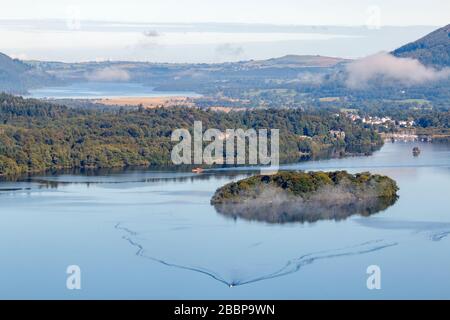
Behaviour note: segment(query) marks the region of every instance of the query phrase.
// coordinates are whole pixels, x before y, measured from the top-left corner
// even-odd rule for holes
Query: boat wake
[[[204,267],[178,264],[150,255],[138,239],[138,233],[122,225],[124,224],[120,222],[115,225],[115,229],[119,230],[126,233],[121,237],[136,249],[135,255],[161,264],[168,267],[176,268],[199,273],[207,276],[230,287],[235,287],[285,276],[296,272],[305,266],[312,264],[317,261],[366,254],[398,245],[394,242],[387,242],[383,240],[375,240],[357,244],[352,246],[341,248],[304,254],[298,257],[288,260],[285,264],[271,272],[253,277],[228,279],[217,272]]]
[[[411,231],[415,233],[426,234],[429,239],[433,241],[440,241],[449,236],[450,234],[450,222],[440,222],[418,221],[398,221],[380,218],[372,218],[370,219],[355,219],[356,222],[366,227],[378,229],[391,230],[402,230]]]

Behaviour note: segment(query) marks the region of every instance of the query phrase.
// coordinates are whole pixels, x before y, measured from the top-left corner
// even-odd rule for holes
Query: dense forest
[[[281,161],[296,161],[304,155],[313,156],[326,150],[339,149],[343,152],[351,152],[379,147],[383,143],[378,134],[372,130],[353,123],[344,116],[329,111],[273,110],[258,110],[226,113],[192,108],[125,109],[99,110],[71,108],[39,100],[23,98],[0,93],[0,175],[4,176],[40,172],[51,169],[76,168],[105,168],[135,166],[170,165],[171,149],[175,143],[170,140],[172,131],[177,128],[192,129],[194,121],[202,121],[204,131],[208,128],[217,128],[221,130],[239,128],[247,129],[276,128],[280,129],[280,147]],[[336,132],[345,132],[345,137],[337,135]]]

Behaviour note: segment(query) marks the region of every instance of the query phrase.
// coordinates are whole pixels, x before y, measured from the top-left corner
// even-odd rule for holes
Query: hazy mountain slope
[[[22,82],[21,75],[22,75],[32,68],[22,62],[18,60],[12,59],[8,56],[4,54],[0,53],[0,91],[22,91],[25,87]]]
[[[30,69],[32,68],[19,60],[10,58],[10,57],[2,53],[0,53],[0,71],[3,72],[7,73],[12,74],[22,73]]]
[[[450,66],[450,24],[435,31],[418,40],[407,44],[399,48],[392,52],[395,55],[399,57],[408,57],[417,59],[426,65],[430,65],[438,67]]]
[[[0,52],[0,92],[25,93],[28,88],[54,83],[54,78],[43,71],[33,67],[19,60],[10,58],[10,57]]]
[[[316,55],[287,55],[282,57],[265,60],[255,61],[249,62],[248,64],[258,65],[262,67],[291,67],[295,68],[308,67],[330,67],[334,66],[339,63],[346,61],[346,59],[331,57]]]

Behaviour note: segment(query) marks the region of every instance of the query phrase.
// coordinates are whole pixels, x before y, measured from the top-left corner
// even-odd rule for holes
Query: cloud
[[[86,78],[91,81],[106,81],[104,82],[113,81],[127,81],[131,78],[130,77],[129,73],[125,70],[119,68],[113,67],[105,67],[107,68],[100,69],[86,75]]]
[[[302,72],[297,75],[297,81],[304,84],[309,84],[318,85],[322,84],[324,80],[324,76],[323,74],[307,72]]]
[[[149,31],[144,31],[143,33],[145,37],[151,38],[155,38],[160,36],[159,32],[155,30],[147,30]]]
[[[365,88],[371,80],[380,80],[384,82],[396,82],[405,85],[418,85],[430,82],[442,80],[446,79],[450,77],[450,68],[446,68],[441,70],[437,70],[431,67],[426,67],[417,60],[409,58],[399,58],[385,52],[381,52],[352,62],[347,65],[347,76],[346,83],[349,88]]]
[[[244,53],[244,49],[240,46],[236,46],[229,43],[225,43],[216,47],[216,50],[215,50],[218,55],[225,56],[232,56],[234,57],[242,55]]]
[[[136,44],[132,46],[130,46],[130,49],[137,50],[151,50],[155,49],[159,47],[159,43],[158,45],[159,40],[162,36],[162,34],[155,30],[147,30],[142,33],[143,38],[140,38]]]

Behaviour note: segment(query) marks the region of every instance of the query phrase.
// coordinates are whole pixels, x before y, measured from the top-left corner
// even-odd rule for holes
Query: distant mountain
[[[408,57],[417,59],[426,65],[440,67],[450,66],[450,24],[437,30],[414,42],[412,42],[401,47],[392,52],[395,56],[402,57]]]
[[[27,61],[28,64],[53,76],[61,81],[70,82],[78,82],[87,81],[90,75],[102,74],[107,75],[101,81],[112,82],[116,81],[113,75],[126,73],[130,81],[138,82],[156,87],[161,90],[177,90],[198,91],[201,86],[216,86],[217,82],[251,79],[255,81],[265,81],[270,78],[275,79],[297,78],[298,74],[302,72],[326,72],[326,69],[351,60],[315,55],[287,55],[281,57],[264,60],[248,60],[244,61],[208,64],[204,63],[198,64],[182,63],[159,63],[131,61],[113,61],[70,63],[39,61]]]
[[[10,92],[19,91],[23,91],[25,88],[22,83],[22,76],[32,68],[22,62],[16,59],[12,59],[8,56],[4,54],[0,53],[0,90]]]
[[[25,93],[27,89],[53,83],[55,81],[53,77],[41,70],[33,67],[17,59],[14,59],[0,52],[0,92],[19,93]]]
[[[245,63],[248,65],[258,65],[261,67],[282,67],[284,68],[289,67],[293,68],[310,67],[332,67],[339,63],[346,61],[346,59],[331,57],[316,55],[287,55],[282,57],[269,59],[267,60],[252,61]]]
[[[31,69],[31,67],[24,63],[19,60],[10,58],[10,57],[2,53],[0,53],[0,72],[9,74],[11,75],[25,72]]]

